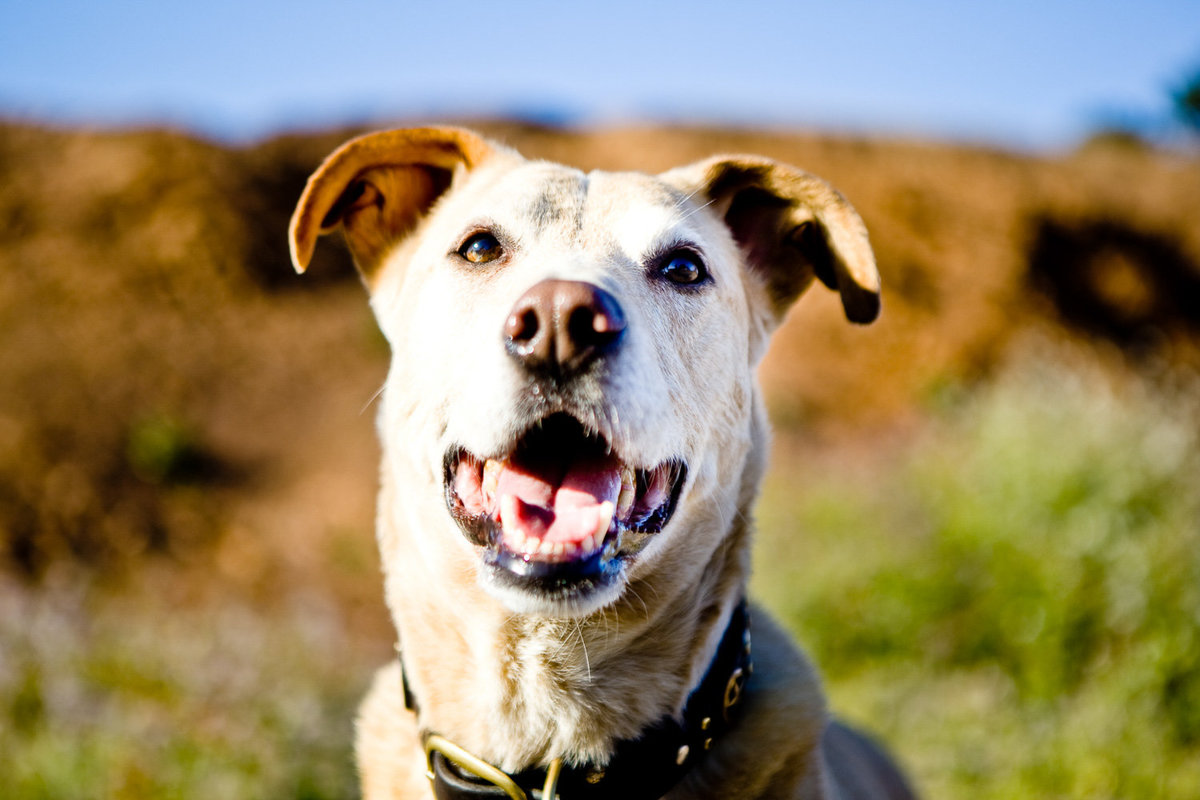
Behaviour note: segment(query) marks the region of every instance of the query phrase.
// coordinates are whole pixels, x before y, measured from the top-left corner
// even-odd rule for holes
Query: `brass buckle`
[[[555,758],[547,769],[547,774],[542,793],[542,800],[557,800],[557,784],[562,766],[562,760],[559,758]]]
[[[434,778],[432,757],[434,752],[439,753],[462,769],[500,788],[513,800],[529,800],[528,796],[508,774],[437,734],[429,734],[425,741],[425,751],[427,767],[427,775],[432,782]],[[554,759],[549,766],[542,794],[543,800],[556,800],[556,788],[562,765],[561,759]]]
[[[513,800],[528,800],[526,793],[516,784],[508,774],[440,736],[432,734],[426,738],[425,747],[428,777],[432,780],[434,776],[432,756],[436,751],[461,768],[482,779],[487,781],[500,788]]]
[[[726,722],[730,722],[732,709],[740,702],[745,682],[745,674],[742,668],[736,668],[731,675],[725,689],[723,701],[723,709],[722,714]]]

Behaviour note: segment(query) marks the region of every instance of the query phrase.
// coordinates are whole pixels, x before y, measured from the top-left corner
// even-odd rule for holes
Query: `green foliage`
[[[1193,72],[1172,92],[1172,97],[1176,115],[1193,133],[1200,134],[1200,67]]]
[[[795,630],[825,675],[835,709],[886,739],[930,798],[1200,798],[1200,425],[1200,389],[1114,379],[1061,357],[1016,368],[977,388],[944,385],[930,395],[932,422],[915,444],[871,467],[807,465],[800,456],[775,461],[760,505],[754,593]],[[356,653],[333,606],[312,598],[266,610],[225,597],[181,605],[153,583],[118,596],[89,589],[79,576],[51,572],[39,587],[0,577],[0,781],[5,799],[110,798],[346,798],[358,795],[351,761],[352,717],[379,654]],[[132,437],[168,464],[190,448],[188,436],[152,426]]]
[[[140,419],[130,426],[126,438],[125,454],[128,465],[137,476],[150,483],[162,485],[183,482],[193,478],[203,471],[205,457],[192,431],[179,420],[172,416],[157,414]]]
[[[894,473],[867,482],[850,474],[828,476],[796,492],[804,473],[777,469],[762,504],[757,589],[811,648],[840,711],[869,723],[894,744],[932,797],[1200,797],[1200,449],[1196,389],[1162,394],[1143,381],[1118,382],[1065,362],[1014,371],[940,412],[939,421]]]
[[[0,577],[0,779],[6,800],[224,798],[296,798],[326,800],[358,796],[351,756],[353,710],[364,690],[372,658],[353,659],[357,672],[347,672],[347,644],[328,609],[300,608],[269,616],[229,599],[207,603],[201,608],[170,608],[166,602],[150,605],[75,586],[72,581],[52,582],[38,590]]]

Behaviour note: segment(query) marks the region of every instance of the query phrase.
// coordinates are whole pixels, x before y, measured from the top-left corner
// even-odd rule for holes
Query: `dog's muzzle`
[[[447,508],[470,540],[485,549],[485,560],[509,580],[527,588],[558,595],[579,593],[614,580],[623,563],[641,550],[649,536],[662,530],[671,518],[687,475],[685,464],[672,460],[647,468],[625,462],[600,435],[589,433],[577,419],[563,412],[546,417],[520,438],[512,452],[497,458],[482,458],[462,448],[451,449],[445,461]]]
[[[648,466],[625,460],[602,435],[579,419],[606,417],[587,400],[565,401],[583,384],[597,385],[599,377],[619,351],[627,327],[621,304],[610,293],[590,283],[550,279],[535,284],[516,301],[502,328],[503,346],[542,405],[540,417],[507,452],[489,456],[473,453],[462,447],[451,448],[445,458],[446,501],[450,512],[471,541],[484,549],[484,560],[500,582],[554,600],[575,599],[616,582],[623,564],[641,550],[648,536],[661,530],[670,520],[687,474],[683,462],[674,459]],[[584,409],[579,417],[562,409],[577,405]]]

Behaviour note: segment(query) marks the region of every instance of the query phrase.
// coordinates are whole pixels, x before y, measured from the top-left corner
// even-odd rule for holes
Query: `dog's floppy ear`
[[[348,141],[332,153],[309,178],[289,225],[289,243],[293,266],[302,273],[311,261],[317,238],[342,226],[354,261],[364,276],[368,278],[391,246],[414,228],[422,215],[450,185],[458,168],[472,169],[491,155],[495,148],[472,132],[455,128],[413,128],[372,133]]]
[[[880,281],[864,223],[848,202],[826,182],[811,174],[762,157],[738,155],[711,158],[664,174],[662,178],[705,199],[726,223],[752,269],[757,270],[766,281],[773,311],[779,319],[816,277],[828,287],[839,292],[846,317],[855,323],[871,323],[880,312]]]

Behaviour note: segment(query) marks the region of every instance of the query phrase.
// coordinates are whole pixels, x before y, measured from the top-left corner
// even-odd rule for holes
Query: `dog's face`
[[[816,178],[758,158],[715,159],[653,177],[634,173],[589,173],[523,158],[461,130],[424,129],[376,134],[349,143],[330,157],[312,179],[292,221],[292,247],[298,268],[306,266],[317,234],[341,225],[394,354],[380,419],[386,474],[409,535],[388,558],[418,559],[427,570],[474,575],[512,611],[559,615],[589,613],[617,599],[632,578],[657,568],[702,568],[744,502],[744,476],[761,422],[753,369],[782,313],[816,276],[840,290],[850,318],[868,322],[878,311],[878,281],[861,221],[840,196]]]

